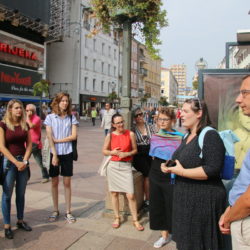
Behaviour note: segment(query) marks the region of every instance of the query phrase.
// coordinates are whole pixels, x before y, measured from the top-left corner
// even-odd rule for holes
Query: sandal
[[[53,212],[49,217],[49,222],[54,222],[58,220],[59,216],[59,211],[53,211]]]
[[[76,218],[70,213],[66,213],[65,215],[65,219],[69,222],[67,223],[72,223],[76,222]]]
[[[144,227],[140,224],[138,220],[133,220],[133,224],[135,228],[139,231],[144,231]]]
[[[118,216],[119,217],[115,217],[115,219],[113,223],[112,224],[112,228],[116,229],[120,227],[120,217]],[[117,222],[118,222],[118,223],[117,224]]]

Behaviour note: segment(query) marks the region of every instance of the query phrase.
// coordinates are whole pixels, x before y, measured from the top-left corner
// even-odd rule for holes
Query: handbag
[[[99,168],[98,172],[100,175],[101,176],[107,176],[107,167],[109,163],[112,156],[104,156],[103,160]]]
[[[4,170],[3,165],[4,157],[1,153],[0,156],[0,185],[3,185],[7,172],[7,170]]]
[[[73,159],[75,161],[79,160],[78,159],[77,144],[77,139],[72,141],[72,145]],[[71,122],[71,127],[72,125],[72,115],[70,116]]]

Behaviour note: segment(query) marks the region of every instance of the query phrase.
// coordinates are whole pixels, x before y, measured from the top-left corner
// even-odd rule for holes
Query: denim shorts
[[[60,175],[65,177],[69,177],[73,176],[73,153],[69,153],[71,154],[62,155],[58,155],[59,161],[59,165],[57,166],[52,165],[52,159],[53,155],[51,153],[50,156],[50,161],[49,176],[52,177],[56,177]]]

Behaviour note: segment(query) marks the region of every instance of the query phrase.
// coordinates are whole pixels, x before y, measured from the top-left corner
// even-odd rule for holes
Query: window
[[[94,39],[93,42],[93,50],[96,51],[96,39]]]
[[[164,94],[164,89],[162,89],[161,92],[161,94]]]
[[[110,67],[111,67],[109,63],[108,65],[108,74],[110,77],[111,73],[110,75],[111,71],[110,73]]]
[[[105,43],[102,43],[102,55],[106,54],[105,53]]]
[[[101,73],[105,74],[104,73],[104,62],[102,62],[101,65]]]
[[[93,71],[96,71],[96,59],[93,59]]]
[[[105,91],[104,90],[104,81],[101,81],[101,92]]]
[[[109,46],[108,49],[108,56],[111,57],[111,46]]]
[[[114,49],[114,59],[116,60],[117,59],[116,56],[116,49]]]
[[[86,55],[84,58],[84,69],[87,69],[88,57]]]
[[[93,79],[93,91],[96,91],[96,79]]]
[[[116,66],[114,66],[114,76],[116,76]]]
[[[88,48],[88,38],[89,37],[85,36],[85,48]]]
[[[84,77],[84,90],[87,90],[88,77]]]
[[[110,93],[111,85],[110,87],[111,83],[109,81],[108,84],[108,93]]]

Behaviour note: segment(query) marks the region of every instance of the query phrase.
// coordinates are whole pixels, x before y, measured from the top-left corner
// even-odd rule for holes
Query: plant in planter
[[[93,10],[97,19],[99,20],[99,25],[101,25],[103,30],[109,33],[111,25],[113,25],[118,28],[121,28],[124,23],[128,21],[136,24],[136,29],[141,32],[145,40],[145,44],[150,54],[157,57],[160,51],[153,46],[161,44],[161,42],[159,39],[160,29],[165,26],[167,26],[166,14],[166,10],[161,10],[162,2],[161,0],[92,0]],[[92,31],[95,33],[97,31]]]

